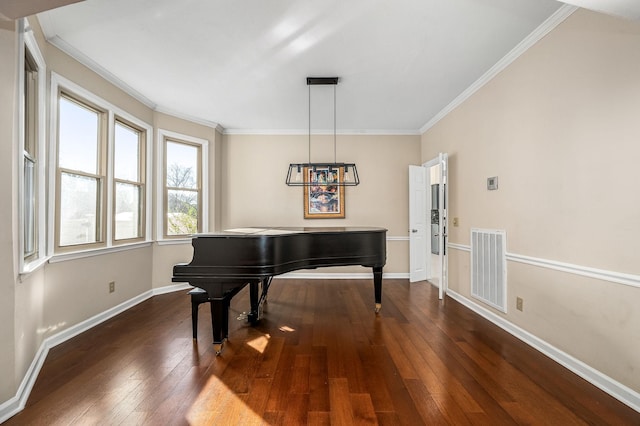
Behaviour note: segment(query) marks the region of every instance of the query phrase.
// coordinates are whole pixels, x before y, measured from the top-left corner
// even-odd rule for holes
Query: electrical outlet
[[[516,309],[520,311],[523,311],[523,299],[521,297],[517,297],[516,300]]]
[[[111,293],[115,292],[115,281],[110,281],[108,285],[109,285],[109,293]]]

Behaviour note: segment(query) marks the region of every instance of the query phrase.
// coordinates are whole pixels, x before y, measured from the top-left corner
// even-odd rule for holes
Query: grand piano
[[[214,343],[218,354],[222,349],[222,344],[228,337],[228,318],[231,299],[246,286],[250,286],[250,311],[247,316],[252,325],[259,320],[272,277],[296,270],[332,266],[359,265],[372,268],[373,272],[375,309],[376,314],[381,309],[382,273],[386,260],[386,229],[369,227],[254,227],[233,229],[215,233],[195,234],[192,240],[193,257],[190,263],[176,264],[173,269],[172,282],[186,282],[207,292],[211,305]]]

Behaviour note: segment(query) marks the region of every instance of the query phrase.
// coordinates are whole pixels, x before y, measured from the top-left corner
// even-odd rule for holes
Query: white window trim
[[[45,118],[46,114],[46,63],[37,43],[27,18],[19,19],[18,28],[18,93],[22,93],[24,82],[25,53],[27,49],[38,67],[38,101],[37,156],[37,202],[38,256],[25,263],[24,256],[24,188],[24,145],[25,141],[24,126],[24,96],[18,96],[18,124],[17,128],[18,178],[18,192],[19,196],[18,209],[18,222],[19,242],[18,246],[19,272],[21,276],[31,273],[47,262],[51,252],[47,244],[48,231],[47,226],[46,182],[47,151]]]
[[[69,253],[76,253],[85,252],[87,256],[110,252],[116,247],[120,250],[127,247],[138,248],[141,244],[153,242],[152,224],[153,152],[153,127],[145,122],[69,80],[54,72],[51,72],[50,105],[50,125],[51,145],[49,161],[49,199],[50,199],[48,215],[49,220],[48,235],[49,253],[54,253],[55,241],[55,220],[56,196],[55,192],[57,175],[57,136],[58,93],[60,88],[81,97],[107,111],[108,135],[107,140],[108,146],[107,153],[106,188],[107,194],[106,219],[106,228],[105,247],[97,249],[81,249],[76,251],[61,253],[53,256],[62,260],[85,257],[81,254],[70,257]],[[128,244],[114,244],[112,233],[113,174],[113,149],[114,139],[112,127],[115,122],[117,116],[139,127],[145,131],[146,156],[145,173],[145,239]]]
[[[165,175],[164,159],[165,153],[165,146],[164,142],[165,138],[197,144],[201,147],[202,180],[201,185],[202,208],[201,225],[201,232],[208,232],[208,182],[209,178],[208,167],[208,149],[209,141],[207,140],[163,129],[157,129],[157,185],[156,210],[157,214],[156,221],[156,239],[160,245],[169,241],[177,243],[180,241],[191,241],[190,237],[165,239],[164,236],[164,197]]]

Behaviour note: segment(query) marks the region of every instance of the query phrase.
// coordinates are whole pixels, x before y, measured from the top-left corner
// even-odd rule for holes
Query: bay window
[[[55,253],[78,252],[148,241],[151,237],[148,217],[149,213],[150,197],[146,187],[150,174],[148,165],[150,161],[149,145],[152,127],[60,76],[52,74],[52,93],[57,101],[52,121],[57,125],[53,133],[57,135],[55,150],[55,189],[52,195],[55,201]]]

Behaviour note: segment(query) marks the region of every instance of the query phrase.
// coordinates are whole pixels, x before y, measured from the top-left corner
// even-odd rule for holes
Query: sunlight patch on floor
[[[264,424],[262,417],[254,412],[250,407],[217,376],[211,376],[191,406],[186,416],[187,422],[191,425],[212,425],[216,424],[243,425],[253,425]]]
[[[264,353],[265,350],[268,344],[271,337],[268,333],[264,335],[260,336],[247,342],[248,347],[249,346],[260,353],[260,354]]]

